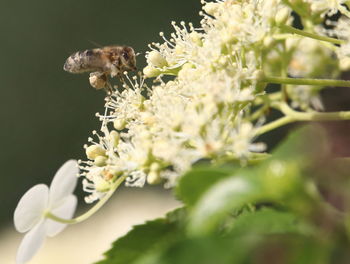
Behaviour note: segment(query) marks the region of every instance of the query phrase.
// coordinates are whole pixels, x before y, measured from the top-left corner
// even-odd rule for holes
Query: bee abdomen
[[[97,49],[93,49],[91,50],[79,51],[75,53],[68,57],[64,65],[64,70],[73,73],[78,73],[94,71],[99,71],[103,68],[103,64],[102,64],[100,59],[101,55],[99,50]]]

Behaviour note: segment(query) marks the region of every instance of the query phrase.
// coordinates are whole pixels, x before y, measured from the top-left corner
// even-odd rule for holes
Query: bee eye
[[[125,60],[128,60],[129,58],[129,56],[127,52],[123,52],[122,55]]]

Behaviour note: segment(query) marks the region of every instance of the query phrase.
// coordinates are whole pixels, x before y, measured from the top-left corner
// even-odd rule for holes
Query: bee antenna
[[[103,48],[103,46],[91,40],[88,40],[90,43],[100,48]]]

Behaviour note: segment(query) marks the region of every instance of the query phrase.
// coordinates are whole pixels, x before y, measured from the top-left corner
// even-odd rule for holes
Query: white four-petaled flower
[[[77,175],[79,171],[77,162],[74,160],[69,160],[61,166],[55,175],[51,183],[50,188],[44,184],[39,184],[34,186],[26,192],[20,200],[14,212],[14,224],[17,231],[22,233],[27,232],[20,245],[17,254],[16,263],[25,263],[31,259],[42,245],[46,236],[53,237],[65,228],[66,224],[59,223],[45,217],[48,212],[65,219],[71,219],[75,211],[77,203],[77,197],[72,194],[77,184]]]

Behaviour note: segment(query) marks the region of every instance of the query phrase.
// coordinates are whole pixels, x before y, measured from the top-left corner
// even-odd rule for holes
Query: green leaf
[[[322,127],[314,125],[314,126],[309,125],[298,129],[289,134],[285,140],[272,152],[272,159],[278,158],[288,160],[295,160],[301,163],[310,163],[310,159],[314,160],[326,155],[329,151],[329,145],[328,145],[324,129]]]
[[[143,259],[140,259],[136,264],[194,264],[198,263],[203,264],[223,264],[242,263],[242,261],[249,253],[256,244],[255,240],[253,241],[249,238],[243,238],[239,237],[235,238],[209,237],[197,238],[185,239],[177,241],[161,251],[156,252],[152,255],[150,255]]]
[[[246,168],[239,170],[234,174],[218,181],[209,188],[205,192],[196,203],[193,208],[188,226],[188,230],[191,235],[200,236],[213,232],[219,225],[234,209],[238,209],[247,204],[253,204],[263,201],[274,201],[279,202],[291,200],[300,204],[305,200],[306,202],[309,194],[305,192],[306,188],[302,175],[306,167],[310,166],[310,162],[317,156],[324,154],[325,147],[322,130],[308,127],[296,131],[283,143],[275,150],[273,155],[254,168]],[[304,209],[309,207],[303,205]]]
[[[134,264],[198,264],[241,264],[254,263],[265,264],[278,263],[295,264],[293,263],[303,264],[318,263],[316,264],[337,263],[348,263],[345,261],[341,262],[337,262],[337,256],[332,263],[329,257],[330,253],[328,248],[319,241],[306,236],[294,234],[279,234],[266,236],[256,235],[245,235],[227,238],[211,237],[203,237],[178,241],[169,247],[147,259],[142,259]]]
[[[278,211],[274,209],[270,208],[264,208],[254,212],[246,212],[233,219],[229,236],[235,235],[234,236],[246,234],[268,234],[299,233],[303,233],[308,234],[312,232],[307,225],[299,221],[293,213],[285,211]]]
[[[220,167],[200,166],[193,169],[181,177],[177,186],[176,190],[176,194],[185,204],[189,206],[193,206],[198,200],[201,196],[206,191],[214,184],[220,180],[229,176],[235,171],[236,167]]]
[[[146,222],[145,224],[134,226],[132,230],[125,235],[114,242],[111,249],[104,253],[105,259],[96,264],[119,264],[132,263],[149,251],[153,250],[160,246],[163,243],[168,243],[181,237],[183,233],[181,232],[180,221],[185,213],[184,209],[181,208],[167,214],[165,218],[158,219]]]
[[[246,204],[257,202],[262,196],[263,198],[264,191],[254,177],[247,175],[243,175],[242,170],[239,176],[226,178],[222,180],[209,189],[196,205],[191,215],[190,221],[188,225],[188,230],[191,235],[200,235],[207,234],[214,230],[217,226],[234,208],[238,208]]]

